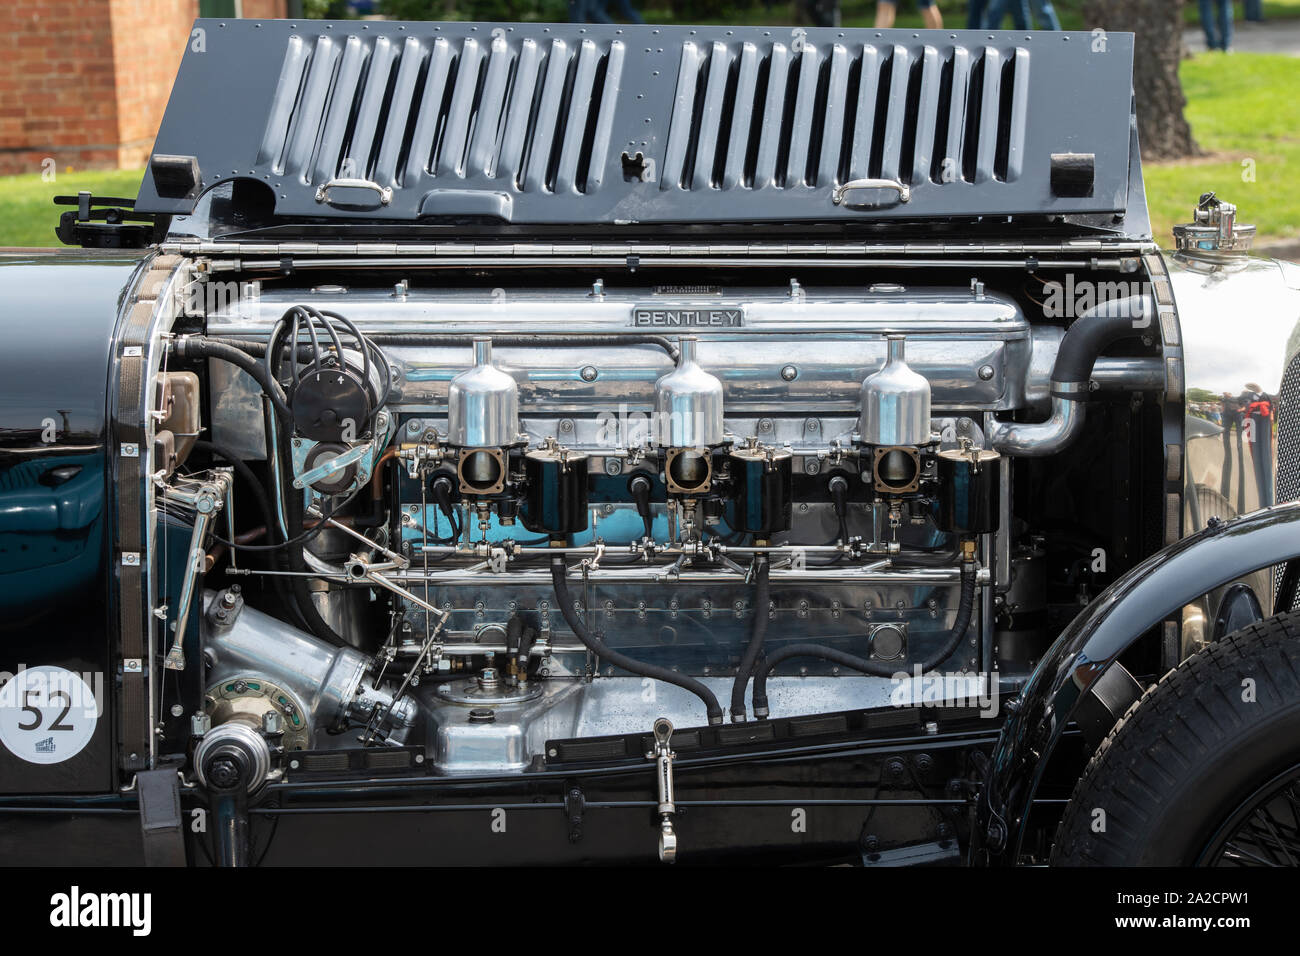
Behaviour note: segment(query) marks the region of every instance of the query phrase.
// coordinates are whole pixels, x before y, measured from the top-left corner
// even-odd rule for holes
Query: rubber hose
[[[733,685],[731,697],[731,714],[733,722],[745,721],[746,716],[745,695],[750,679],[763,647],[769,620],[770,588],[770,566],[768,561],[760,556],[756,573],[754,605],[754,619],[752,623],[750,640],[743,653]]]
[[[773,668],[784,660],[796,657],[809,657],[822,659],[859,672],[878,677],[892,677],[897,671],[897,665],[868,659],[816,644],[796,644],[781,648],[768,657],[757,672],[754,681],[753,703],[756,717],[766,717],[768,713],[768,701],[766,693],[766,681]],[[921,673],[932,670],[953,654],[964,639],[973,613],[976,577],[973,566],[963,567],[961,574],[961,595],[955,621],[947,639],[941,648],[920,664]]]
[[[1108,300],[1089,310],[1070,326],[1060,344],[1051,376],[1052,384],[1086,384],[1090,380],[1096,359],[1108,347],[1118,341],[1156,332],[1153,323],[1157,315],[1154,299],[1148,295],[1136,295],[1116,300]]]
[[[557,602],[564,619],[579,641],[589,650],[611,664],[631,673],[679,686],[700,698],[705,704],[709,724],[719,724],[723,722],[723,711],[716,697],[710,689],[700,681],[667,668],[639,661],[609,647],[590,633],[574,608],[566,577],[566,568],[562,556],[555,556],[552,565],[552,579]]]
[[[174,353],[180,358],[215,358],[232,364],[249,374],[269,397],[278,415],[286,426],[290,423],[292,416],[282,389],[269,375],[264,365],[244,351],[232,345],[198,336],[182,336],[173,345]]]

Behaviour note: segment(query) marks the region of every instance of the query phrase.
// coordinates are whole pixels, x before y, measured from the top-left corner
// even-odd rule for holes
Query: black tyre
[[[1064,866],[1300,865],[1300,612],[1288,612],[1236,631],[1185,661],[1146,693],[1113,728],[1079,779],[1058,830],[1050,862]]]

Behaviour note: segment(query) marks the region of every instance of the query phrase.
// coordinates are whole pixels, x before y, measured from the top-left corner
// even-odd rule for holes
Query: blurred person
[[[1205,34],[1208,49],[1230,52],[1233,33],[1233,0],[1199,0],[1199,14]]]
[[[1031,0],[990,0],[985,23],[990,30],[999,28],[1008,9],[1011,14],[1014,28],[1018,30],[1031,30]],[[1032,0],[1033,21],[1037,29],[1060,31],[1062,26],[1050,0]]]
[[[801,0],[800,5],[804,13],[812,24],[819,27],[835,27],[840,25],[841,15],[839,0]]]
[[[943,25],[942,16],[935,0],[916,0],[925,27],[931,29],[940,29]],[[897,0],[877,0],[875,22],[875,28],[888,28],[894,25],[897,9]]]
[[[616,13],[622,18],[624,22],[635,24],[644,24],[645,21],[632,4],[631,0],[613,0],[613,5]],[[601,4],[602,10],[607,12],[608,5],[607,0],[594,0]]]
[[[610,24],[614,22],[608,13],[609,0],[569,0],[569,21],[577,23],[593,23]],[[629,0],[613,0],[616,11],[624,22],[641,24],[645,22]]]
[[[598,0],[568,0],[569,22],[578,23],[608,23],[612,22],[604,11],[603,4]]]
[[[1225,500],[1231,502],[1232,477],[1235,461],[1241,474],[1245,474],[1242,434],[1242,403],[1230,393],[1224,392],[1221,397],[1222,417],[1223,462],[1221,474],[1220,493]],[[1244,482],[1238,482],[1238,499],[1235,506],[1238,513],[1245,512]]]
[[[1261,22],[1264,20],[1262,0],[1244,0],[1243,4],[1244,8],[1244,19],[1248,21],[1257,22]]]
[[[1274,504],[1272,491],[1273,485],[1273,457],[1274,453],[1273,410],[1276,403],[1275,397],[1264,391],[1258,383],[1250,382],[1246,384],[1246,390],[1238,400],[1242,408],[1243,423],[1250,422],[1251,428],[1244,429],[1246,442],[1250,445],[1260,500],[1260,507],[1270,507]]]
[[[985,12],[989,0],[969,0],[967,21],[966,28],[971,30],[984,29]]]

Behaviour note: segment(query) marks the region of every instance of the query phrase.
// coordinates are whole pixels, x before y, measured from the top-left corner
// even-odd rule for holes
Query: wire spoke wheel
[[[1300,866],[1300,611],[1287,611],[1239,629],[1194,654],[1149,689],[1116,724],[1088,763],[1063,814],[1052,850],[1051,863],[1064,866],[1269,867]]]
[[[1236,867],[1259,866],[1271,867],[1300,866],[1300,765],[1295,765],[1283,772],[1247,797],[1212,838],[1196,865],[1218,867]]]

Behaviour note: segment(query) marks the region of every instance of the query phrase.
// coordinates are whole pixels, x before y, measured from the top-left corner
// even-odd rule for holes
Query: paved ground
[[[1276,53],[1300,57],[1300,20],[1287,20],[1250,22],[1239,19],[1234,19],[1234,37],[1232,46],[1234,50],[1244,52]],[[1187,49],[1194,53],[1204,52],[1206,48],[1204,32],[1198,27],[1185,31],[1184,39]]]

